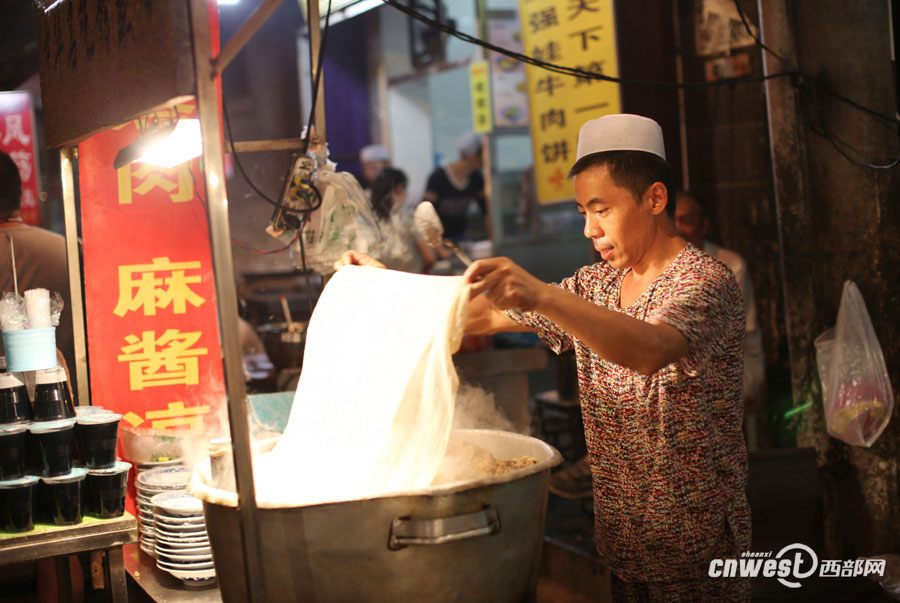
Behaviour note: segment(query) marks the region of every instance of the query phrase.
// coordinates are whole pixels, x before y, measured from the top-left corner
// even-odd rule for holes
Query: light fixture
[[[136,141],[120,150],[115,159],[113,166],[117,169],[136,161],[150,164],[165,168],[171,168],[201,155],[202,151],[202,140],[199,119],[180,119],[164,125],[157,129],[141,137]]]
[[[217,4],[221,6],[226,5],[226,6],[239,4],[240,0],[217,0]]]

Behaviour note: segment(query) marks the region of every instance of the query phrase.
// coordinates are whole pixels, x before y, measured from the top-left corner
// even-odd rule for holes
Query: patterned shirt
[[[742,296],[732,272],[723,264],[688,244],[629,308],[620,308],[620,289],[628,269],[616,270],[604,262],[582,268],[557,286],[595,304],[650,322],[667,324],[681,331],[689,343],[689,355],[649,376],[602,359],[579,340],[540,314],[509,312],[510,317],[535,331],[557,354],[574,347],[577,358],[580,397],[593,478],[595,525],[598,550],[616,575],[628,582],[677,581],[706,576],[711,558],[736,557],[750,547],[750,511],[746,500],[747,460],[742,430],[742,348],[745,329]]]

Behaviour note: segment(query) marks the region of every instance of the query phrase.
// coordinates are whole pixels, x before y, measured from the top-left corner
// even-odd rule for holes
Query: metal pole
[[[261,565],[255,490],[253,478],[250,434],[241,351],[238,333],[238,307],[231,252],[231,243],[223,157],[223,142],[215,76],[211,59],[210,26],[206,0],[190,0],[194,59],[196,74],[197,111],[202,132],[204,177],[221,343],[223,350],[225,375],[237,489],[239,500],[245,575],[250,600],[265,600],[267,596],[264,573]]]
[[[284,0],[266,0],[254,12],[241,27],[213,61],[213,76],[220,75],[246,44]]]
[[[250,141],[238,141],[226,144],[226,152],[231,153],[243,153],[267,151],[277,151],[286,150],[299,151],[303,149],[303,141],[298,138],[289,138],[287,139],[281,139]]]
[[[60,151],[61,178],[65,225],[66,248],[71,306],[75,360],[75,367],[68,367],[76,372],[77,386],[77,404],[82,405],[90,405],[90,395],[82,288],[81,270],[77,228],[73,162],[77,157],[77,147],[62,147]]]
[[[312,98],[316,99],[315,122],[316,134],[322,141],[326,141],[326,124],[324,94],[324,76],[320,76],[318,90],[313,89],[318,71],[318,58],[321,41],[320,17],[318,0],[308,0],[308,22],[309,32],[311,75],[311,90]]]

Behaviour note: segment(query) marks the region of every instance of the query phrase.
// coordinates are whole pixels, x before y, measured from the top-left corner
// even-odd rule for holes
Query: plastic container
[[[72,468],[74,441],[74,431],[75,419],[65,419],[55,421],[31,423],[29,430],[37,441],[40,451],[41,474],[45,477],[51,477],[63,475],[69,473]]]
[[[7,362],[7,371],[11,373],[17,372],[50,369],[58,366],[56,348],[55,327],[35,329],[28,329],[16,331],[4,331],[2,335]]]
[[[79,414],[76,420],[75,433],[81,457],[88,469],[109,468],[115,466],[118,434],[118,426],[122,415],[110,412],[93,412]]]
[[[39,482],[39,478],[35,476],[25,476],[15,480],[0,481],[0,530],[8,532],[21,532],[33,530],[33,513],[34,487]]]
[[[85,513],[102,518],[110,518],[119,517],[124,513],[128,475],[131,468],[131,463],[119,461],[112,468],[98,469],[88,469],[85,484]]]
[[[26,445],[27,425],[20,424],[18,425],[0,425],[0,480],[6,481],[18,479],[24,476],[26,463]]]
[[[53,369],[37,372],[34,396],[34,420],[38,422],[51,421],[62,419],[76,418],[76,414],[73,402],[68,389],[66,377],[64,369],[58,367]]]
[[[20,375],[13,373],[0,373],[0,424],[8,424],[26,422],[33,420],[33,413],[25,384]]]
[[[69,472],[60,476],[40,478],[44,485],[45,497],[45,506],[54,524],[59,525],[79,524],[82,520],[82,496],[81,489],[87,473],[84,468],[74,468]]]

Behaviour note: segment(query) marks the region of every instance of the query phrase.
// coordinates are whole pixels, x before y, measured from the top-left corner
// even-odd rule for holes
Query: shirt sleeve
[[[696,376],[709,359],[722,354],[737,340],[737,345],[743,346],[744,321],[742,296],[733,273],[723,266],[709,266],[706,270],[700,269],[682,277],[672,292],[648,317],[649,322],[666,324],[675,328],[688,340],[689,353],[678,362],[687,376]]]
[[[574,341],[572,336],[561,328],[554,322],[540,314],[535,312],[519,312],[508,309],[507,314],[513,321],[529,328],[539,336],[557,355],[574,348]],[[572,293],[577,293],[576,286],[577,278],[577,274],[562,280],[560,283],[554,283],[555,286]]]

